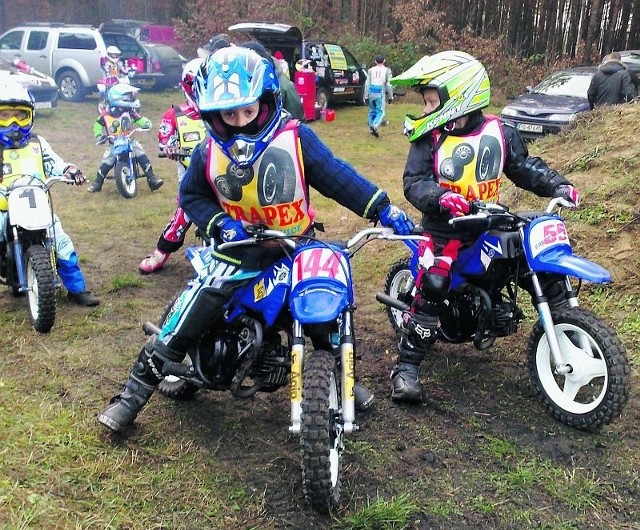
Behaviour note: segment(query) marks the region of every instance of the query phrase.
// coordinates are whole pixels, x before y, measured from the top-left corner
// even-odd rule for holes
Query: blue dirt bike
[[[454,226],[477,231],[478,237],[472,245],[461,250],[451,272],[451,285],[440,315],[439,340],[451,343],[472,343],[479,351],[489,348],[497,338],[514,334],[525,315],[518,305],[519,289],[524,289],[530,296],[539,317],[529,336],[526,352],[533,387],[541,402],[556,419],[570,426],[582,429],[597,429],[618,417],[627,403],[630,390],[630,370],[625,348],[612,328],[592,312],[579,306],[578,295],[582,281],[603,284],[612,281],[608,271],[596,264],[573,253],[564,221],[557,212],[557,207],[569,204],[558,198],[551,200],[545,212],[513,213],[501,205],[472,203],[473,214],[450,220]],[[393,264],[386,277],[384,292],[375,297],[387,307],[387,313],[394,330],[400,331],[402,313],[411,305],[415,291],[415,280],[418,268],[418,242],[406,241],[412,255]]]
[[[132,145],[132,136],[137,132],[150,130],[133,126],[133,122],[127,112],[120,117],[121,125],[115,134],[104,135],[96,142],[96,146],[109,142],[111,146],[112,153],[116,156],[116,161],[113,176],[106,176],[115,180],[117,189],[122,196],[127,199],[134,198],[137,194],[137,179],[143,175],[137,157],[134,155]]]
[[[302,451],[303,489],[307,500],[314,509],[326,512],[339,503],[344,437],[356,431],[354,398],[356,345],[353,317],[355,307],[350,257],[371,240],[403,239],[388,228],[370,228],[360,231],[347,243],[329,243],[310,237],[294,237],[258,225],[247,229],[252,236],[246,240],[221,244],[219,249],[250,245],[281,245],[289,254],[264,271],[240,271],[231,277],[224,276],[229,267],[213,258],[211,246],[191,247],[186,252],[198,275],[189,285],[205,281],[214,286],[216,277],[239,282],[240,286],[226,299],[224,315],[210,325],[210,329],[188,353],[184,363],[164,363],[163,372],[166,377],[159,385],[159,391],[167,397],[186,398],[201,389],[229,391],[236,397],[251,397],[257,392],[272,392],[286,386],[289,390],[291,413],[290,432],[300,436]],[[188,295],[188,291],[167,307],[161,323],[177,317],[177,310]],[[147,322],[144,329],[148,334],[161,332],[159,328]],[[211,287],[211,296],[222,296],[220,290]],[[312,349],[305,349],[306,338],[311,339]]]

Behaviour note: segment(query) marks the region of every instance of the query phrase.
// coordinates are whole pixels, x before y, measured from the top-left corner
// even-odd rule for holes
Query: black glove
[[[80,186],[86,183],[86,179],[78,167],[73,164],[69,164],[65,170],[64,175],[65,177],[70,178],[74,180],[75,185]]]

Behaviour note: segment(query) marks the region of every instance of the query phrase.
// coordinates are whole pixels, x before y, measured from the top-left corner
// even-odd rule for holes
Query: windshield
[[[593,74],[578,74],[567,72],[558,72],[553,74],[534,87],[533,92],[551,95],[569,96],[587,98],[587,93],[590,83]]]

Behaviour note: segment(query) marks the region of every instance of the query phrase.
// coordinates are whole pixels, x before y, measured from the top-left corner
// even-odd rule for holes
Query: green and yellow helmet
[[[490,102],[490,83],[488,75],[481,62],[465,52],[457,51],[445,51],[429,56],[425,56],[405,72],[391,79],[391,84],[395,86],[410,87],[420,92],[426,88],[432,88],[438,91],[441,105],[431,113],[416,117],[407,114],[405,121],[405,132],[411,143],[431,131],[465,115],[488,106]]]

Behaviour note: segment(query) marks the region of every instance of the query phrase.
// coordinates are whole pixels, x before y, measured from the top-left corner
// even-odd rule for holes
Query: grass
[[[372,298],[382,287],[387,268],[405,253],[402,244],[369,245],[353,260],[357,291],[359,340],[365,351],[359,370],[377,394],[373,410],[357,417],[362,429],[346,440],[342,507],[328,517],[312,513],[302,501],[298,439],[287,432],[288,408],[285,391],[241,401],[220,393],[199,393],[193,402],[180,403],[154,396],[127,437],[109,436],[95,423],[95,415],[118,389],[144,339],[139,325],[160,315],[165,304],[191,274],[188,263],[173,256],[161,275],[139,276],[136,265],[151,250],[175,206],[175,166],[155,157],[155,135],[139,137],[166,186],[153,194],[142,186],[136,199],[124,200],[109,180],[99,195],[59,185],[53,189],[56,210],[77,247],[90,288],[102,299],[99,307],[88,309],[71,306],[60,293],[56,325],[48,336],[30,330],[24,300],[0,295],[0,331],[4,367],[0,376],[0,529],[259,529],[306,528],[355,530],[496,528],[601,529],[633,528],[640,515],[640,418],[637,389],[640,343],[637,241],[638,181],[640,174],[634,149],[629,143],[640,113],[633,105],[627,115],[613,111],[592,113],[578,128],[529,147],[569,176],[583,192],[585,208],[565,215],[576,250],[613,271],[614,287],[583,286],[580,302],[603,316],[619,333],[631,358],[634,386],[626,412],[602,433],[589,434],[568,429],[548,416],[532,396],[522,352],[528,331],[526,324],[513,340],[499,339],[490,352],[476,352],[464,345],[441,346],[422,368],[429,398],[416,407],[394,405],[388,397],[388,374],[396,354],[396,343],[382,309]],[[377,141],[367,133],[365,108],[352,106],[338,107],[336,120],[311,125],[333,150],[389,192],[393,200],[417,219],[419,213],[403,198],[401,180],[408,144],[400,132],[404,114],[418,110],[400,98],[388,108],[390,122]],[[94,145],[91,130],[97,100],[38,112],[36,128],[66,160],[76,162],[92,179],[103,149]],[[311,192],[319,221],[325,222],[327,239],[346,239],[365,224],[351,212]],[[178,92],[141,95],[143,111],[156,125],[165,107],[182,99]],[[541,202],[505,183],[505,195],[515,208],[539,207]]]

